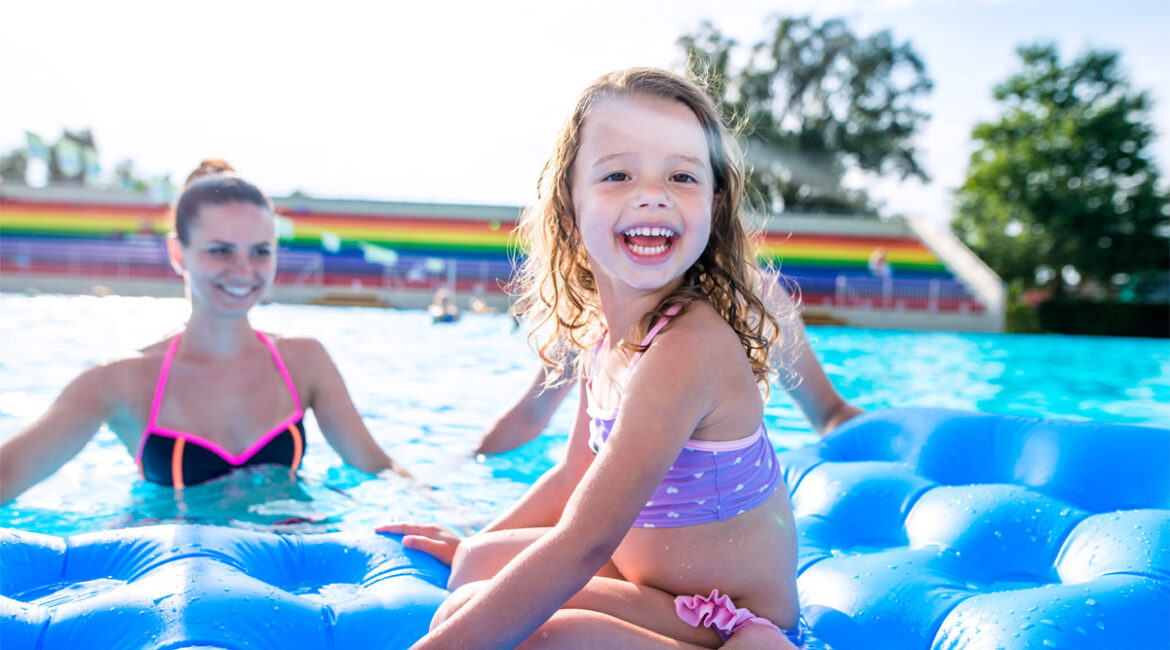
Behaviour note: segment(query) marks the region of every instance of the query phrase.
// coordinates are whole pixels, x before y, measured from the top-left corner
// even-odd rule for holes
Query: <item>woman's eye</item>
[[[610,181],[625,181],[630,179],[629,175],[624,172],[614,172],[604,177],[603,180]]]
[[[231,253],[230,249],[224,248],[213,248],[208,251],[212,256],[217,257],[228,257]]]
[[[264,258],[269,257],[272,253],[271,249],[257,249],[253,251],[253,255],[258,258]]]

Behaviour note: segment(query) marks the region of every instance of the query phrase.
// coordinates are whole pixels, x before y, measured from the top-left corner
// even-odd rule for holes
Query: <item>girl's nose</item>
[[[660,209],[669,207],[670,203],[664,183],[656,181],[644,180],[638,187],[638,192],[635,199],[636,206],[640,208],[651,208]]]

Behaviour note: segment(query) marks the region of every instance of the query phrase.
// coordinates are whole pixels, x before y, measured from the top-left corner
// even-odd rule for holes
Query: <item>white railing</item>
[[[938,257],[943,261],[952,272],[986,307],[990,313],[1002,316],[1005,312],[1006,294],[1002,280],[980,259],[948,230],[942,228],[934,222],[921,218],[908,218],[907,223],[921,241]]]

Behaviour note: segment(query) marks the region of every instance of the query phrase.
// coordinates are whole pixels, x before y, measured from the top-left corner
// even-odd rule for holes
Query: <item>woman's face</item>
[[[181,246],[179,263],[187,281],[190,298],[196,308],[206,307],[224,315],[244,313],[268,294],[274,280],[276,270],[275,245],[275,219],[273,213],[265,207],[245,202],[230,202],[223,204],[211,204],[203,206],[191,224],[188,244]]]

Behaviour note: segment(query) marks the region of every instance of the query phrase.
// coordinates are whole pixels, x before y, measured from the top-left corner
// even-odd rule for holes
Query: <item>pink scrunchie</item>
[[[755,615],[747,608],[737,608],[729,597],[720,594],[718,589],[713,589],[709,596],[677,596],[675,600],[676,612],[682,621],[693,627],[703,626],[715,629],[724,642],[736,632],[749,625],[758,624],[766,625],[782,633],[785,633],[769,620]]]

